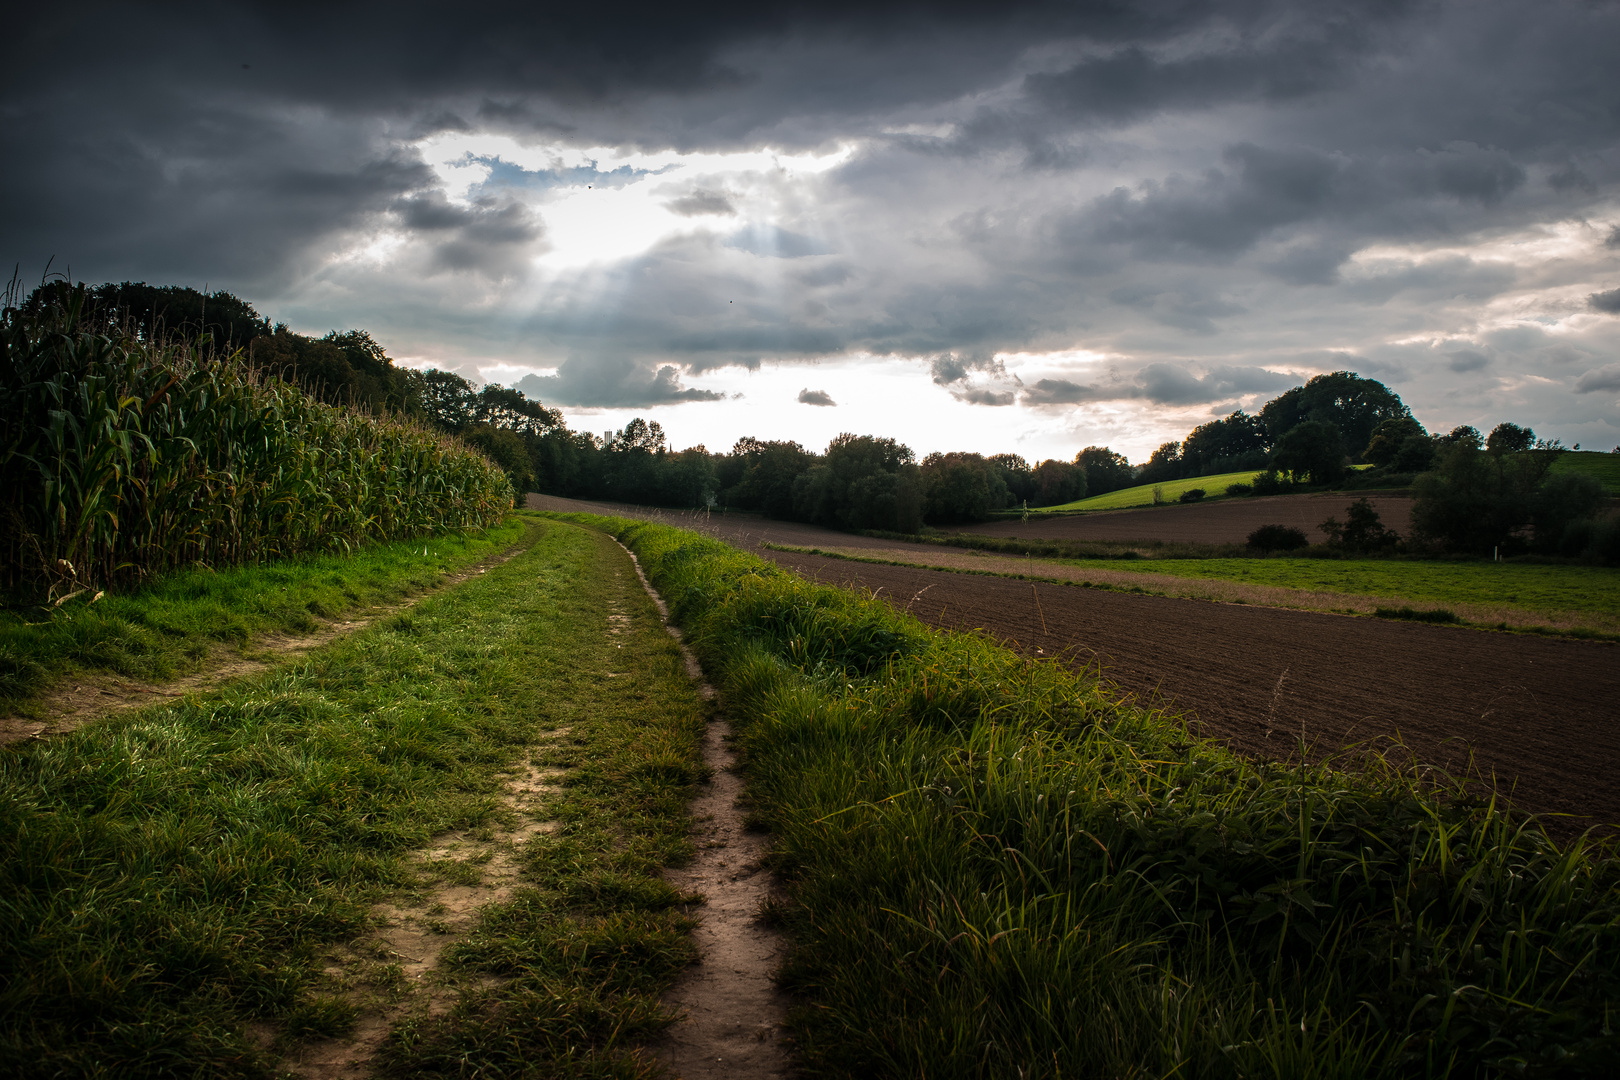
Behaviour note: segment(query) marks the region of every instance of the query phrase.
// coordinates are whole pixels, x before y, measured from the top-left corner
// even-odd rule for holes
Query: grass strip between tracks
[[[1257,764],[1189,736],[1173,718],[1121,704],[1060,663],[1025,660],[977,636],[934,632],[869,596],[812,583],[718,542],[648,522],[595,519],[628,543],[672,607],[740,731],[756,816],[774,832],[774,858],[790,893],[776,913],[796,942],[784,976],[805,1002],[796,1020],[801,1049],[816,1075],[875,1077],[1307,1077],[1604,1075],[1620,1049],[1611,1020],[1620,1002],[1620,877],[1606,850],[1552,841],[1533,823],[1377,758],[1353,771]]]
[[[368,940],[377,901],[418,895],[427,884],[410,854],[443,830],[485,828],[507,814],[498,773],[528,752],[567,771],[545,811],[558,826],[530,838],[521,852],[522,886],[443,953],[441,964],[463,990],[446,1011],[403,1008],[374,1067],[395,1076],[640,1076],[650,1071],[633,1046],[668,1021],[657,995],[692,957],[686,922],[657,869],[689,855],[685,806],[701,773],[701,704],[625,555],[602,533],[530,518],[516,525],[526,549],[506,563],[284,668],[191,700],[92,723],[73,733],[0,751],[0,1075],[271,1077],[302,1042],[343,1033],[376,1001],[360,1000],[323,978],[326,950]],[[610,634],[605,611],[626,613]]]
[[[1620,641],[1620,570],[1572,565],[1516,565],[1358,560],[1331,561],[1274,559],[1109,561],[958,554],[939,550],[846,549],[763,543],[764,548],[859,562],[1012,578],[1169,597],[1373,616],[1387,609],[1443,603],[1453,617],[1444,621],[1480,628],[1593,640]]]
[[[203,661],[220,645],[244,651],[266,633],[305,634],[317,629],[320,620],[334,618],[361,607],[398,600],[437,586],[446,575],[473,565],[511,546],[524,532],[515,518],[495,527],[465,536],[440,536],[368,546],[351,555],[325,555],[214,570],[201,567],[173,573],[129,593],[108,593],[97,600],[86,594],[55,607],[29,607],[0,610],[0,708],[29,708],[26,699],[77,673],[108,672],[149,682],[160,682]]]

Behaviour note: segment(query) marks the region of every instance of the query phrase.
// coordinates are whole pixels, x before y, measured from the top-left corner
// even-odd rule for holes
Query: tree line
[[[560,412],[498,383],[476,386],[453,371],[401,369],[365,330],[332,331],[318,338],[295,333],[227,292],[123,282],[86,290],[100,314],[144,336],[208,337],[216,350],[242,353],[267,376],[296,383],[326,402],[417,418],[476,447],[502,468],[518,491],[683,508],[726,507],[843,529],[905,532],[984,520],[1001,510],[1055,506],[1134,485],[1254,470],[1254,483],[1233,486],[1232,495],[1341,484],[1353,465],[1368,464],[1385,483],[1410,482],[1415,496],[1414,528],[1429,545],[1461,552],[1533,549],[1571,553],[1601,531],[1602,487],[1588,477],[1550,471],[1562,448],[1508,422],[1484,437],[1471,426],[1431,435],[1389,387],[1346,370],[1320,375],[1269,400],[1254,416],[1238,410],[1160,446],[1139,466],[1106,446],[1088,446],[1070,459],[1030,462],[1018,454],[932,453],[922,458],[891,437],[844,433],[817,452],[790,440],[739,439],[729,451],[712,453],[703,445],[673,450],[660,424],[639,418],[604,435],[570,430]],[[60,300],[65,282],[36,289],[24,307]]]

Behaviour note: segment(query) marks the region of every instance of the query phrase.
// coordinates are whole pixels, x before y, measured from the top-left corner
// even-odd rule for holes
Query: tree
[[[1047,459],[1036,466],[1032,473],[1036,492],[1029,501],[1040,507],[1060,505],[1086,497],[1088,493],[1088,478],[1086,470],[1078,465],[1053,459]]]
[[[1522,551],[1533,538],[1535,545],[1550,550],[1558,544],[1572,517],[1587,515],[1591,491],[1547,483],[1551,467],[1564,450],[1557,443],[1538,442],[1526,449],[1511,450],[1509,446],[1523,446],[1529,433],[1517,428],[1498,437],[1494,449],[1481,450],[1467,437],[1447,442],[1434,471],[1418,476],[1413,485],[1412,527],[1415,535],[1451,551],[1488,554],[1495,550]]]
[[[86,287],[87,314],[130,327],[142,340],[171,335],[189,339],[208,334],[216,350],[228,352],[247,347],[253,339],[271,334],[271,323],[249,303],[224,290],[206,293],[184,286],[152,286],[142,282],[125,282]],[[62,303],[74,286],[65,281],[54,281],[41,285],[22,303],[24,313],[36,312],[43,306]]]
[[[794,515],[794,482],[815,464],[815,458],[796,442],[790,441],[763,442],[746,436],[735,444],[730,458],[741,463],[737,482],[726,492],[727,502],[743,508],[758,510],[770,517],[790,520]]]
[[[933,453],[924,460],[921,467],[924,495],[923,519],[933,523],[950,523],[980,521],[987,519],[992,511],[1005,508],[1011,496],[997,469],[977,453]]]
[[[923,489],[912,450],[892,438],[841,434],[830,442],[822,462],[798,477],[794,484],[794,515],[805,520],[852,530],[873,529],[915,533],[922,523]]]
[[[1085,470],[1086,487],[1091,495],[1098,495],[1131,486],[1134,481],[1132,471],[1125,456],[1112,451],[1106,447],[1088,446],[1075,456],[1074,462]]]
[[[1365,496],[1347,506],[1347,521],[1343,525],[1332,516],[1321,524],[1320,529],[1327,535],[1330,546],[1342,547],[1360,553],[1368,553],[1392,550],[1399,542],[1399,535],[1384,526],[1376,509]]]
[[[1508,422],[1503,422],[1492,430],[1486,441],[1486,450],[1496,456],[1530,450],[1536,442],[1533,430]]]
[[[1419,422],[1408,415],[1385,419],[1375,427],[1361,455],[1364,461],[1380,467],[1387,467],[1393,465],[1407,439],[1414,436],[1427,438],[1427,433]]]
[[[534,472],[528,448],[517,432],[485,424],[475,424],[459,433],[462,440],[481,451],[506,473],[519,496],[533,488]]]
[[[1374,429],[1383,421],[1408,416],[1409,411],[1399,397],[1378,381],[1363,378],[1353,372],[1339,371],[1313,378],[1303,386],[1291,389],[1265,405],[1259,417],[1274,444],[1301,424],[1314,421],[1330,425],[1338,431],[1343,446],[1360,451],[1369,444]]]
[[[1198,476],[1264,466],[1269,441],[1264,426],[1258,417],[1250,416],[1239,409],[1224,418],[1199,425],[1181,442],[1181,476]]]
[[[1312,420],[1297,425],[1278,440],[1271,454],[1271,464],[1275,470],[1290,475],[1295,482],[1307,482],[1315,484],[1331,484],[1341,479],[1345,473],[1343,440],[1338,429],[1327,422]]]
[[[992,456],[987,460],[997,471],[998,475],[1009,491],[1011,504],[1022,504],[1034,497],[1036,488],[1033,471],[1029,463],[1019,455],[1007,453]]]
[[[529,400],[521,391],[491,382],[480,389],[472,403],[472,412],[476,422],[489,424],[528,435],[537,435],[563,425],[561,413],[544,407],[541,403]]]
[[[413,380],[415,393],[425,418],[432,424],[452,433],[462,431],[477,422],[477,392],[469,381],[453,372],[430,369],[417,375]]]
[[[1150,459],[1136,478],[1139,483],[1158,483],[1181,478],[1184,474],[1181,453],[1181,443],[1174,441],[1161,444],[1150,456]]]

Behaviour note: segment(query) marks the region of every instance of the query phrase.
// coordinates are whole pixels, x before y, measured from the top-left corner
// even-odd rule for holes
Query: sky
[[[1432,431],[1510,420],[1588,450],[1620,446],[1620,3],[1563,1],[1015,3],[429,4],[72,4],[14,14],[0,48],[0,252],[28,282],[46,273],[229,290],[301,333],[365,327],[402,363],[516,386],[598,434],[639,415],[661,422],[675,446],[723,450],[744,435],[821,447],[840,431],[894,436],[917,451],[1017,452],[1034,461],[1105,444],[1140,462],[1160,443],[1331,370],[1350,370],[1388,384]]]

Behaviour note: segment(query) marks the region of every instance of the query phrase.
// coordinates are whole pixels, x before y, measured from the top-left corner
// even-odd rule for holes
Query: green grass
[[[1570,451],[1559,456],[1552,468],[1552,473],[1582,473],[1600,480],[1609,496],[1620,495],[1620,454],[1586,451]]]
[[[449,969],[469,975],[467,989],[446,1015],[408,1017],[394,1027],[378,1067],[391,1076],[643,1076],[650,1070],[629,1049],[668,1020],[656,997],[692,956],[687,924],[657,868],[689,855],[685,804],[701,773],[701,707],[680,659],[622,553],[602,534],[532,519],[518,527],[527,548],[515,558],[405,612],[314,652],[296,666],[235,684],[218,693],[91,724],[71,734],[0,750],[0,1075],[23,1077],[269,1077],[281,1073],[275,1052],[302,1038],[340,1032],[354,1022],[358,1005],[323,988],[322,950],[368,937],[373,902],[423,887],[408,855],[439,831],[485,827],[505,812],[495,777],[544,732],[567,726],[567,737],[545,744],[548,763],[573,767],[550,812],[562,825],[524,848],[525,886],[506,904],[486,909],[479,929],[449,952]],[[614,603],[633,617],[623,636],[609,637],[602,612]],[[272,1048],[248,1035],[257,1022],[281,1034]],[[477,974],[501,975],[506,981],[482,988]]]
[[[1395,559],[1311,559],[1274,557],[1270,558],[1102,560],[1059,560],[1068,565],[1147,575],[1156,574],[1371,597],[1389,597],[1428,604],[1498,606],[1552,616],[1568,612],[1612,614],[1620,610],[1620,569],[1566,564],[1454,562]]]
[[[77,673],[106,672],[157,683],[193,667],[218,646],[244,650],[265,633],[303,634],[316,629],[318,619],[330,619],[364,606],[391,602],[436,586],[445,574],[463,569],[506,549],[523,534],[523,527],[511,518],[500,526],[464,537],[445,536],[365,547],[352,556],[326,555],[218,570],[200,568],[171,573],[143,589],[107,594],[92,603],[89,595],[58,606],[0,609],[0,709],[17,708],[24,700]]]
[[[1154,490],[1160,488],[1164,502],[1175,503],[1183,492],[1198,488],[1204,489],[1208,497],[1225,496],[1227,485],[1252,482],[1258,471],[1245,471],[1141,485],[1093,496],[1057,506],[1040,508],[1040,512],[1119,509],[1155,505]]]
[[[1176,719],[1117,702],[1088,677],[1055,662],[1026,661],[978,636],[934,633],[873,597],[805,581],[717,542],[659,525],[605,521],[632,547],[689,632],[741,733],[750,794],[788,892],[773,912],[795,943],[783,977],[803,1002],[794,1022],[807,1071],[825,1077],[1227,1077],[1606,1076],[1620,1048],[1611,1020],[1620,1003],[1620,877],[1607,852],[1554,841],[1532,823],[1432,775],[1427,782],[1376,756],[1354,771],[1254,763],[1189,736]]]

